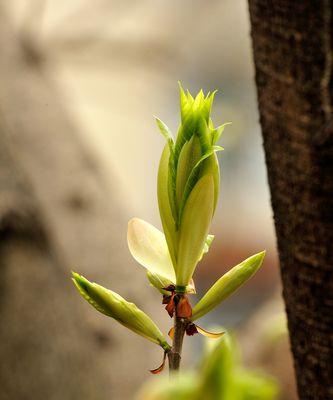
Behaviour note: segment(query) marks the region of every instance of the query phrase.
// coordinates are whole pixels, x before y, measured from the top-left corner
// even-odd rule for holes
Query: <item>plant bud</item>
[[[226,125],[214,128],[210,115],[215,92],[205,96],[201,90],[194,99],[189,92],[185,93],[180,85],[181,122],[176,139],[173,140],[171,132],[161,120],[157,120],[158,126],[167,141],[160,162],[158,177],[158,200],[161,219],[166,240],[176,277],[176,284],[179,288],[187,286],[203,254],[209,228],[216,207],[219,191],[219,167],[216,152],[223,149],[215,145]]]
[[[265,250],[248,258],[233,268],[221,277],[208,291],[194,307],[191,320],[193,321],[201,317],[209,312],[234,292],[251,277],[252,277],[261,266],[265,255]]]
[[[73,272],[72,279],[80,294],[96,309],[100,312],[116,320],[121,324],[141,336],[161,346],[167,352],[170,348],[170,347],[159,329],[151,319],[133,303],[128,302],[118,294],[86,279],[78,274]]]
[[[191,278],[198,261],[202,255],[212,217],[214,204],[214,184],[212,175],[205,175],[197,183],[190,195],[185,207],[180,226],[179,235],[179,244],[178,263],[179,267],[176,271],[177,285],[182,286],[186,286]]]

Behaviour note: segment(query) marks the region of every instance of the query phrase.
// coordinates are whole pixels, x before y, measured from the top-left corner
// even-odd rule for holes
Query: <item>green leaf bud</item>
[[[201,149],[200,145],[199,140],[196,136],[192,136],[190,140],[185,143],[180,153],[177,169],[176,186],[176,198],[177,204],[181,204],[183,197],[185,188],[192,171],[201,158]],[[197,176],[192,178],[194,180],[199,175],[195,175]],[[198,171],[195,172],[198,174]]]
[[[169,172],[170,150],[169,146],[166,144],[163,151],[159,166],[158,175],[157,189],[158,201],[160,216],[162,224],[168,247],[173,264],[173,265],[176,270],[177,246],[177,237],[178,235],[176,227],[176,223],[174,219],[170,203],[169,196],[168,184],[169,178]]]
[[[156,288],[162,295],[170,295],[170,292],[164,289],[175,285],[174,281],[172,281],[159,274],[151,272],[147,269],[147,277],[151,285],[152,286]]]
[[[74,272],[72,274],[72,279],[81,296],[86,300],[98,311],[114,319],[127,328],[141,336],[159,345],[165,350],[169,350],[171,348],[157,326],[150,318],[134,304],[127,301],[116,293],[88,280],[82,276]]]
[[[265,250],[248,258],[233,268],[225,274],[216,282],[193,308],[191,320],[193,321],[201,317],[209,312],[238,289],[241,286],[251,277],[252,277],[261,266],[265,255]]]
[[[151,271],[147,270],[147,277],[151,285],[152,286],[156,288],[162,295],[170,295],[170,291],[165,290],[165,288],[172,286],[176,286],[175,281],[176,280],[172,281],[159,274],[150,272]],[[183,292],[190,294],[194,294],[197,292],[196,291],[193,279],[192,279],[186,287],[185,291]]]
[[[180,226],[179,241],[178,266],[176,270],[176,281],[178,286],[186,286],[192,277],[195,268],[202,255],[210,224],[213,212],[214,198],[214,188],[213,177],[210,175],[206,175],[199,180],[190,194],[189,198],[185,206]]]
[[[226,124],[215,128],[210,117],[211,109],[215,93],[209,93],[205,96],[202,90],[194,97],[180,85],[180,107],[181,121],[175,141],[170,131],[162,121],[157,119],[158,126],[167,141],[160,162],[158,177],[158,198],[160,214],[164,232],[177,279],[177,287],[186,286],[203,254],[203,245],[218,201],[220,174],[216,152],[224,149],[215,145]],[[209,191],[209,195],[200,194],[202,200],[193,201],[193,191],[198,198],[197,185],[206,176],[210,177],[210,182],[205,184],[205,188]],[[189,233],[193,228],[194,235]],[[187,207],[190,201],[192,206]],[[186,222],[186,227],[181,226]]]

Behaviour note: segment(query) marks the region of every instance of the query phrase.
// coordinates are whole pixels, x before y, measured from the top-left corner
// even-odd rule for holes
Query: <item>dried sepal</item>
[[[206,337],[213,339],[217,339],[221,337],[225,334],[225,331],[219,332],[211,332],[197,325],[195,325],[197,332],[201,334]]]
[[[213,339],[217,339],[223,336],[225,333],[224,331],[220,332],[211,332],[191,322],[189,322],[186,326],[185,333],[186,331],[187,336],[192,336],[199,333],[200,334],[206,337]],[[168,335],[173,341],[174,335],[174,327],[171,327],[168,333]]]
[[[174,314],[176,307],[175,298],[176,294],[174,293],[172,293],[169,297],[167,301],[167,304],[165,308],[168,313],[171,319],[174,315]]]
[[[174,337],[174,333],[175,329],[174,327],[171,327],[168,333],[168,335],[173,341]]]
[[[188,319],[189,318],[192,316],[192,308],[186,295],[182,295],[179,299],[177,303],[176,309],[176,313],[177,317],[182,318]]]
[[[151,373],[155,375],[158,374],[162,372],[164,368],[167,355],[167,351],[164,351],[163,359],[161,365],[154,369],[150,370],[150,374]]]

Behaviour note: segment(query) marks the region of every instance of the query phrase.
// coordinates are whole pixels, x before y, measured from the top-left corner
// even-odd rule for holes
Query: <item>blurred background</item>
[[[127,221],[134,215],[160,227],[156,194],[156,174],[164,140],[156,128],[153,116],[157,115],[176,133],[179,118],[178,81],[192,92],[219,89],[212,113],[216,125],[231,121],[219,142],[226,150],[218,153],[222,174],[221,195],[211,232],[216,236],[210,251],[201,263],[195,275],[198,297],[227,270],[247,257],[263,249],[267,249],[267,257],[263,268],[249,283],[207,318],[200,321],[203,326],[222,325],[237,332],[247,365],[267,371],[280,382],[283,399],[295,399],[293,377],[288,340],[283,326],[283,311],[273,224],[257,108],[247,5],[245,0],[122,1],[112,0],[13,0],[1,3],[1,76],[0,113],[2,144],[1,206],[0,211],[2,235],[6,240],[2,246],[4,295],[0,303],[2,361],[6,356],[6,368],[1,369],[2,399],[23,398],[73,399],[79,394],[86,399],[129,398],[159,360],[160,352],[96,313],[80,300],[69,283],[68,274],[74,268],[140,305],[155,318],[166,333],[171,322],[161,308],[159,295],[146,285],[144,270],[133,262],[126,247]],[[187,340],[185,364],[189,365],[199,359],[202,338]],[[43,244],[34,249],[36,240]],[[28,390],[34,397],[25,396]]]

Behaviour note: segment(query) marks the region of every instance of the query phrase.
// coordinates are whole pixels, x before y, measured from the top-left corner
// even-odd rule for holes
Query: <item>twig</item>
[[[182,318],[175,315],[174,320],[174,331],[173,342],[171,350],[168,354],[170,376],[178,373],[179,371],[181,359],[182,350],[182,346],[185,332],[186,326],[188,322],[186,318]]]

